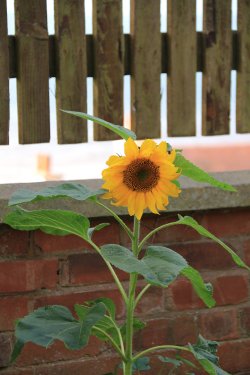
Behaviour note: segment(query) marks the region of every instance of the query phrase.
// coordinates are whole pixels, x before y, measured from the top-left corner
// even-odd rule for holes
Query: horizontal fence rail
[[[84,12],[84,0],[55,0],[55,35],[48,35],[47,25],[46,0],[15,0],[16,35],[8,35],[6,1],[0,1],[0,144],[8,144],[9,101],[8,78],[17,78],[19,140],[21,144],[48,142],[50,137],[49,102],[48,78],[56,77],[56,95],[58,143],[78,143],[87,141],[87,130],[82,120],[62,113],[60,108],[87,112],[86,77],[94,77],[94,114],[111,122],[122,125],[123,121],[123,75],[131,75],[131,127],[137,134],[139,139],[160,137],[160,106],[161,102],[160,73],[167,73],[168,86],[167,95],[167,108],[168,136],[195,136],[195,110],[196,106],[195,77],[196,72],[202,72],[202,135],[229,134],[230,92],[230,82],[231,70],[237,70],[236,124],[238,133],[250,133],[250,53],[249,49],[250,21],[250,1],[240,0],[238,4],[238,31],[231,31],[231,0],[216,2],[209,0],[203,0],[203,32],[195,31],[196,19],[195,0],[168,0],[168,33],[160,33],[160,0],[131,0],[131,34],[122,34],[122,0],[93,0],[93,35],[85,35]],[[106,140],[117,138],[111,133],[97,126],[94,133],[94,140]]]

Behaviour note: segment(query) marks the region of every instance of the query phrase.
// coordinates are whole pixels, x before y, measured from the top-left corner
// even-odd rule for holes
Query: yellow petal
[[[157,146],[157,145],[154,141],[150,139],[146,139],[142,144],[139,151],[140,157],[149,157]]]
[[[124,150],[126,157],[134,159],[134,158],[138,157],[139,153],[139,149],[135,142],[130,138],[128,138],[124,145]]]
[[[137,193],[136,192],[132,192],[129,197],[128,200],[128,211],[130,216],[133,216],[135,213],[135,205],[137,197]]]
[[[156,214],[159,214],[156,208],[156,204],[155,199],[151,191],[150,191],[146,193],[145,192],[145,197],[146,205],[150,210],[152,212]]]
[[[144,193],[141,192],[137,194],[137,197],[135,205],[135,215],[138,220],[140,220],[142,216],[144,208],[145,208],[145,197]]]

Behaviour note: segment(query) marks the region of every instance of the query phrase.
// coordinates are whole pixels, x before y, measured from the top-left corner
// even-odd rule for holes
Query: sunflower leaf
[[[200,168],[195,165],[184,157],[181,153],[177,153],[176,156],[174,163],[176,167],[177,167],[181,170],[181,174],[195,181],[200,182],[207,183],[213,186],[227,191],[236,192],[235,188],[229,184],[220,181],[216,179],[212,176],[207,173]]]
[[[223,247],[231,256],[235,263],[239,266],[247,269],[250,270],[250,269],[236,253],[228,246],[222,241],[215,236],[202,226],[195,220],[191,217],[187,216],[183,217],[180,215],[178,215],[179,219],[179,221],[175,223],[177,224],[186,225],[191,227],[203,236],[209,238],[217,243]]]
[[[92,327],[102,319],[105,313],[105,307],[101,302],[91,308],[78,320],[73,317],[71,313],[66,307],[57,305],[48,306],[39,308],[18,321],[16,326],[15,333],[17,341],[12,354],[12,361],[14,361],[20,353],[24,344],[28,342],[31,342],[47,348],[49,346],[56,340],[63,341],[66,347],[72,350],[79,349],[87,345]]]
[[[74,183],[65,183],[52,187],[48,187],[36,192],[28,189],[21,189],[16,191],[12,196],[9,201],[9,206],[18,205],[23,203],[34,202],[44,200],[59,198],[70,198],[76,200],[83,201],[89,199],[95,199],[98,195],[102,194],[106,191],[101,189],[92,190],[85,186],[80,184]]]
[[[213,307],[216,303],[212,295],[212,291],[210,285],[206,285],[203,280],[199,272],[190,266],[188,266],[181,271],[181,274],[187,278],[191,283],[196,293],[209,308]]]
[[[64,112],[78,117],[92,121],[95,123],[100,125],[112,131],[118,135],[122,138],[126,140],[129,138],[136,139],[136,136],[134,132],[119,125],[115,125],[111,123],[94,116],[85,113],[79,112],[74,111],[62,110]]]
[[[116,267],[126,272],[131,273],[135,272],[142,275],[150,284],[166,287],[175,280],[184,268],[188,266],[187,262],[182,256],[170,249],[160,246],[152,246],[148,247],[145,256],[139,261],[129,249],[116,244],[109,244],[101,247],[101,252],[104,258]]]
[[[73,234],[81,237],[86,240],[88,240],[88,230],[90,224],[88,218],[80,214],[71,211],[61,210],[39,210],[29,211],[17,206],[13,211],[9,212],[4,218],[3,222],[11,226],[12,228],[20,230],[25,230],[27,231],[39,229],[48,234],[64,236],[64,235]]]
[[[189,348],[192,353],[196,359],[209,375],[229,375],[228,373],[219,367],[219,363],[218,358],[216,354],[217,353],[218,343],[214,341],[207,340],[203,337],[200,335],[197,343],[195,344],[189,344]]]

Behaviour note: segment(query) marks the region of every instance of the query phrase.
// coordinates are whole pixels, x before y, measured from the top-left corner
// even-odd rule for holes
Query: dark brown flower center
[[[152,190],[157,184],[160,177],[159,168],[153,162],[146,158],[140,158],[131,162],[123,173],[123,181],[126,186],[130,189],[134,191],[142,191],[146,192]]]

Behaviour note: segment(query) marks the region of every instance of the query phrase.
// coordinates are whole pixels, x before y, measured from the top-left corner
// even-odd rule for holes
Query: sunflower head
[[[127,207],[130,215],[135,215],[139,221],[143,213],[144,209],[148,208],[152,212],[157,214],[159,210],[164,210],[168,203],[168,196],[176,197],[180,194],[180,190],[174,181],[179,177],[178,169],[174,166],[175,154],[174,150],[168,151],[166,142],[164,141],[157,145],[153,140],[148,139],[144,141],[140,147],[130,138],[125,142],[124,149],[125,156],[111,156],[106,163],[109,166],[102,173],[104,183],[102,187],[108,191],[102,198],[112,199],[114,205]]]

